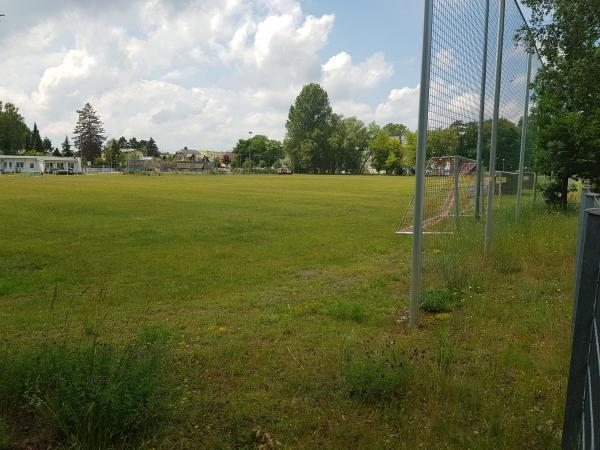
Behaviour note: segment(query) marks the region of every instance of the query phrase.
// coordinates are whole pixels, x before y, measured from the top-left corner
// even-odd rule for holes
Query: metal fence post
[[[454,199],[455,221],[457,231],[459,227],[460,207],[460,190],[459,179],[460,171],[459,156],[455,154],[454,159]]]
[[[576,305],[575,322],[563,428],[562,445],[563,449],[588,448],[593,449],[597,448],[598,439],[595,435],[597,431],[600,413],[600,403],[591,399],[598,400],[600,385],[598,334],[597,324],[599,309],[598,310],[600,259],[600,208],[585,210],[583,225],[580,229],[581,237],[581,251],[578,257],[579,275],[580,281],[577,285],[575,293]]]
[[[485,229],[484,250],[485,255],[489,252],[491,245],[493,225],[493,205],[495,189],[495,164],[498,140],[498,131],[499,109],[501,86],[504,36],[505,0],[499,0],[498,30],[495,79],[495,86],[491,142],[489,168],[489,178],[488,193]]]
[[[431,57],[432,19],[433,0],[424,0],[424,23],[420,91],[417,145],[416,159],[415,206],[413,232],[412,263],[410,300],[409,311],[409,324],[417,327],[419,320],[419,313],[421,293],[422,244],[423,232],[423,215],[425,188],[425,173],[427,138]]]
[[[485,112],[485,105],[487,74],[488,37],[489,29],[489,11],[490,7],[489,0],[486,0],[486,6],[484,30],[483,57],[480,95],[479,116],[476,160],[477,168],[477,182],[475,204],[475,217],[479,219],[482,207],[481,200],[483,178],[482,151],[483,147]]]
[[[533,53],[529,53],[527,67],[527,80],[525,90],[525,103],[523,117],[521,136],[521,141],[519,166],[517,192],[516,207],[516,221],[518,222],[520,219],[523,181],[525,153],[527,137],[527,132],[529,108],[529,87],[531,80],[532,61]]]
[[[575,269],[574,290],[574,300],[572,322],[575,326],[575,316],[577,308],[578,295],[581,272],[581,260],[582,246],[584,245],[583,238],[586,232],[586,226],[585,215],[587,210],[596,206],[595,204],[596,198],[600,198],[599,194],[589,193],[589,188],[584,187],[582,191],[580,203],[579,222],[576,249]]]

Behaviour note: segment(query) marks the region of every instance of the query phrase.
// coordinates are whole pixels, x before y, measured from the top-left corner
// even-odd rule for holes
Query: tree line
[[[407,127],[401,124],[388,124],[382,128],[374,122],[367,125],[356,117],[345,117],[334,112],[330,104],[327,92],[318,83],[311,83],[304,86],[290,109],[285,127],[287,132],[283,144],[283,149],[294,171],[301,173],[335,174],[340,173],[358,174],[365,173],[368,164],[376,170],[399,174],[408,171],[414,158],[415,134],[409,131]]]

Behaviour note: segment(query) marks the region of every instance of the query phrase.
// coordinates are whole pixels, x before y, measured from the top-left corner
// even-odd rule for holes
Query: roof
[[[41,156],[19,155],[0,155],[0,159],[16,159],[33,160],[56,161],[70,161],[75,162],[80,159],[76,157],[58,157],[49,155],[47,156]]]

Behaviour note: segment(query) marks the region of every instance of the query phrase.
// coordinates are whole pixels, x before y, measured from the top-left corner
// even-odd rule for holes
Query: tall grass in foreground
[[[0,353],[0,417],[4,416],[16,425],[17,432],[24,430],[43,430],[49,434],[48,439],[70,448],[93,449],[127,448],[131,441],[151,431],[164,417],[173,391],[165,374],[166,349],[169,341],[168,334],[161,330],[146,328],[125,345],[119,346],[98,342],[95,336],[88,338],[78,345],[46,343],[26,348],[1,348]],[[5,447],[9,446],[10,438],[8,431],[4,430],[4,443],[0,429],[0,443]]]
[[[535,266],[543,266],[538,258],[546,257],[554,237],[556,245],[564,241],[562,236],[553,236],[554,228],[551,221],[564,217],[564,213],[540,207],[523,211],[520,222],[515,223],[513,203],[509,203],[505,206],[499,207],[494,212],[493,240],[490,253],[485,255],[483,251],[483,237],[484,219],[465,218],[461,222],[460,229],[451,234],[444,234],[427,236],[423,259],[424,297],[422,309],[432,312],[447,312],[460,305],[462,295],[471,290],[480,291],[493,277],[520,273],[526,269],[535,271]],[[539,239],[547,235],[549,242]]]

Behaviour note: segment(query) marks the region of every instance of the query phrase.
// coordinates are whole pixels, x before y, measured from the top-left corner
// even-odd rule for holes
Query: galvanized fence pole
[[[533,184],[532,203],[533,206],[535,206],[537,193],[537,173],[534,173],[533,178],[534,176]]]
[[[577,308],[579,285],[581,274],[581,257],[583,242],[583,237],[586,232],[586,225],[585,218],[586,210],[596,207],[596,199],[600,198],[599,194],[590,193],[588,187],[584,187],[581,194],[579,218],[579,226],[577,238],[575,266],[574,291],[574,301],[572,322],[575,326],[575,316]]]
[[[459,182],[460,168],[459,156],[455,154],[454,159],[454,189],[453,187],[454,193],[454,201],[455,219],[456,231],[459,227],[460,207],[460,186]]]
[[[419,312],[421,296],[422,279],[421,274],[422,262],[423,215],[425,191],[425,171],[427,140],[429,97],[431,62],[432,25],[433,0],[424,0],[424,21],[421,74],[419,108],[417,146],[416,158],[415,205],[413,232],[412,263],[409,315],[409,324],[417,327],[419,320]]]
[[[520,220],[521,206],[524,169],[525,153],[527,141],[527,133],[529,109],[529,101],[530,97],[529,92],[529,87],[531,80],[532,61],[533,53],[529,53],[527,65],[527,76],[525,90],[525,104],[522,122],[521,139],[518,179],[516,206],[516,213],[515,217],[517,222]]]
[[[483,44],[481,85],[479,107],[478,133],[477,144],[476,162],[477,166],[477,182],[475,202],[475,217],[479,219],[482,207],[481,201],[483,178],[483,173],[482,154],[484,134],[485,109],[486,87],[487,79],[488,45],[489,23],[489,17],[490,1],[486,0],[486,4],[484,30],[484,39]]]
[[[600,352],[598,335],[600,268],[600,208],[585,210],[583,224],[580,228],[581,238],[581,251],[578,256],[579,278],[575,293],[576,307],[571,358],[563,427],[562,446],[564,450],[577,448],[590,449],[597,449],[600,437],[595,435],[599,432],[600,422]]]
[[[493,227],[493,204],[494,200],[496,175],[495,172],[495,164],[498,140],[498,130],[499,110],[502,75],[502,69],[504,34],[505,8],[505,0],[499,0],[498,33],[497,44],[495,80],[494,104],[493,108],[492,129],[489,168],[489,179],[487,199],[487,205],[484,244],[484,253],[488,253],[491,246]]]

